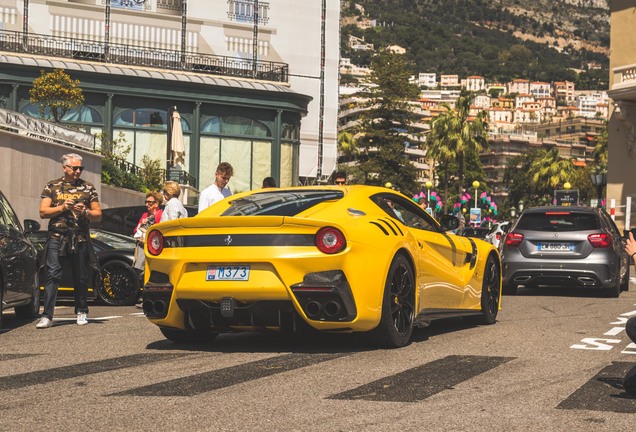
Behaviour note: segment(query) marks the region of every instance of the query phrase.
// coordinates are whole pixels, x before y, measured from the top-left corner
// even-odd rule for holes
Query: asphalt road
[[[612,300],[581,290],[521,290],[517,296],[504,296],[497,324],[490,326],[474,326],[457,319],[434,322],[430,327],[417,330],[412,345],[396,350],[377,349],[365,338],[346,335],[320,336],[301,339],[258,333],[223,335],[207,346],[172,344],[133,307],[91,306],[89,326],[75,325],[72,304],[58,306],[55,327],[38,331],[33,323],[16,320],[11,312],[4,315],[4,328],[0,333],[0,427],[1,431],[68,430],[114,431],[118,430],[303,431],[310,430],[333,431],[574,431],[631,430],[636,423],[636,400],[623,393],[621,382],[625,372],[636,365],[636,344],[631,344],[624,331],[624,320],[636,313],[636,281],[632,279],[631,290]]]

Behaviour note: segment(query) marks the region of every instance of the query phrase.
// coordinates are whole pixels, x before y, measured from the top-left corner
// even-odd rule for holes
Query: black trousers
[[[68,261],[71,266],[73,278],[74,290],[75,313],[88,313],[88,305],[87,301],[89,265],[88,246],[87,242],[78,243],[76,253],[60,256],[60,239],[52,237],[47,241],[46,259],[44,281],[44,311],[42,316],[53,319],[54,311],[59,285],[62,278],[64,261]]]

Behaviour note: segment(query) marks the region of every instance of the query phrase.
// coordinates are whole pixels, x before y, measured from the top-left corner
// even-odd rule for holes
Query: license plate
[[[571,243],[563,243],[552,242],[548,243],[540,243],[537,248],[541,251],[573,251],[575,246]]]
[[[206,273],[206,281],[245,281],[249,280],[250,270],[250,266],[208,266]]]

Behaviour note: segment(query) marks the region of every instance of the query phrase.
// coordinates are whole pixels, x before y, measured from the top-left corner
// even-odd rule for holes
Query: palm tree
[[[344,130],[338,133],[338,148],[342,155],[347,158],[351,158],[355,159],[358,151],[355,139],[352,132]]]
[[[572,160],[561,158],[557,147],[548,150],[544,149],[540,150],[537,158],[530,164],[530,172],[533,180],[538,190],[543,192],[544,195],[550,195],[553,189],[557,186],[566,182],[575,177],[575,169]]]
[[[483,110],[473,117],[470,113],[471,100],[469,95],[458,97],[454,110],[447,104],[441,104],[446,110],[431,121],[431,130],[427,138],[427,146],[430,157],[440,162],[447,162],[454,159],[458,160],[459,196],[463,191],[465,160],[466,155],[470,150],[478,154],[488,145],[487,136],[487,115]],[[448,193],[444,199],[448,200]]]

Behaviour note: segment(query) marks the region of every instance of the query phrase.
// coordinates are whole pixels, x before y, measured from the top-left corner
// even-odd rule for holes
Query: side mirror
[[[39,231],[41,227],[41,224],[37,221],[29,219],[25,219],[24,222],[25,232],[28,233],[33,233]]]
[[[457,229],[459,226],[459,220],[456,216],[450,215],[443,215],[442,217],[441,215],[439,222],[441,226],[444,231],[448,231]]]

